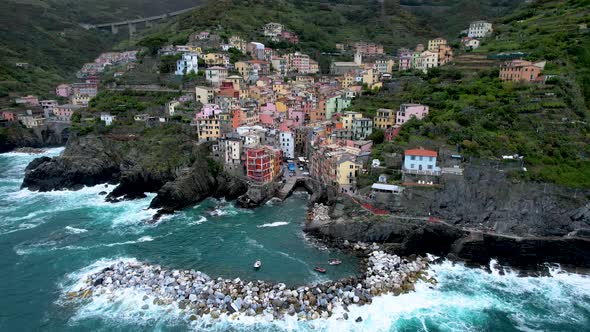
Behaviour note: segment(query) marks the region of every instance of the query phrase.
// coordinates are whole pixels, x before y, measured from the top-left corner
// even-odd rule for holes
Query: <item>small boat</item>
[[[262,264],[260,260],[258,260],[254,263],[253,267],[257,270],[260,269],[260,268]]]
[[[314,270],[320,273],[326,273],[326,270],[322,268],[318,267],[314,267]]]
[[[341,260],[337,259],[330,259],[329,262],[330,265],[339,265],[343,262]]]

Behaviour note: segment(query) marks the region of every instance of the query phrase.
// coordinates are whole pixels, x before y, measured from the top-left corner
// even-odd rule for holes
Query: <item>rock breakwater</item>
[[[172,309],[180,309],[187,320],[192,321],[207,316],[216,320],[223,315],[235,320],[240,315],[253,316],[262,315],[276,319],[289,315],[301,320],[312,320],[329,317],[336,313],[335,309],[341,307],[347,312],[347,306],[369,304],[375,296],[390,293],[397,295],[411,291],[415,282],[420,279],[426,280],[425,271],[428,265],[428,260],[420,257],[414,260],[409,260],[377,250],[369,252],[364,261],[360,277],[354,277],[309,286],[289,287],[282,283],[271,283],[259,280],[255,281],[245,281],[238,278],[233,279],[213,278],[202,272],[191,270],[167,270],[158,265],[153,265],[136,262],[117,262],[95,273],[83,277],[77,289],[65,294],[68,300],[79,299],[83,300],[98,296],[116,297],[131,289],[144,294],[141,309],[146,310],[154,306],[168,306]],[[344,313],[341,318],[348,319],[348,315]]]

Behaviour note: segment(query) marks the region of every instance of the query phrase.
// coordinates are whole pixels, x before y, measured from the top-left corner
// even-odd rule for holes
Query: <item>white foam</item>
[[[20,256],[46,252],[49,251],[59,251],[63,250],[78,251],[85,251],[94,249],[102,247],[111,247],[148,242],[154,241],[154,238],[150,236],[143,236],[136,240],[125,241],[121,242],[108,243],[104,244],[104,243],[88,246],[69,245],[60,247],[55,246],[50,248],[44,249],[48,245],[42,245],[36,244],[27,246],[26,248],[22,248],[18,246],[14,248],[15,252]]]
[[[289,222],[286,222],[281,221],[277,222],[269,223],[257,226],[259,228],[275,227],[284,226],[289,224]]]
[[[190,322],[175,305],[153,306],[151,293],[138,289],[117,289],[111,294],[92,297],[90,301],[82,303],[73,320],[96,318],[145,324],[152,320],[174,320],[175,325],[181,318],[194,329],[215,331],[260,329],[267,330],[306,331],[310,330],[337,332],[346,331],[373,332],[405,330],[478,331],[486,319],[490,319],[489,312],[500,311],[510,318],[515,328],[522,331],[544,330],[547,322],[565,322],[578,324],[582,330],[585,326],[585,317],[575,317],[575,312],[562,311],[575,305],[589,309],[590,289],[589,277],[562,272],[558,267],[552,269],[550,277],[531,277],[521,278],[511,271],[507,275],[492,274],[480,269],[473,269],[446,261],[432,266],[427,273],[438,278],[439,283],[436,287],[421,281],[415,283],[415,291],[398,296],[384,295],[373,298],[372,304],[363,306],[352,305],[348,307],[348,320],[343,320],[344,308],[336,306],[331,318],[311,321],[298,321],[296,316],[286,316],[280,320],[275,320],[268,314],[252,317],[243,314],[223,315],[215,321],[209,315]],[[102,260],[68,276],[68,280],[83,280],[87,276],[113,264],[116,260]],[[548,308],[555,309],[554,314],[534,314],[525,308],[531,301],[546,304]],[[503,292],[513,287],[527,289],[533,293],[527,297],[502,297]],[[82,286],[75,284],[63,289],[78,290]],[[361,317],[363,322],[355,323],[357,317]],[[559,288],[562,292],[555,292],[552,288]],[[145,304],[149,306],[147,310],[141,309]]]
[[[200,217],[198,220],[194,220],[188,223],[188,225],[199,225],[207,221],[209,219],[205,218],[207,217],[201,216]]]
[[[79,234],[84,233],[89,231],[87,229],[71,227],[72,226],[66,226],[65,228],[68,233],[73,234]]]

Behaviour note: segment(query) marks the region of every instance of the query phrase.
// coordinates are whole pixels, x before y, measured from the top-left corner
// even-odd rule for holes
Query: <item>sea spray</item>
[[[193,321],[199,317],[208,316],[215,319],[224,315],[235,318],[241,315],[248,317],[261,315],[275,319],[287,316],[296,316],[301,320],[312,320],[330,317],[336,309],[341,306],[370,304],[373,297],[391,292],[401,293],[408,292],[427,264],[425,260],[420,258],[414,261],[403,260],[399,257],[374,250],[368,256],[364,279],[351,278],[314,285],[303,286],[292,289],[281,283],[273,284],[260,281],[243,281],[238,278],[232,280],[219,278],[213,279],[201,272],[192,270],[167,270],[157,266],[129,261],[118,262],[91,274],[86,273],[82,274],[82,281],[76,284],[81,288],[70,288],[65,297],[72,299],[98,297],[100,303],[106,294],[111,296],[114,302],[123,303],[119,298],[129,296],[130,290],[139,294],[145,302],[140,307],[146,310],[150,308],[149,300],[155,305],[182,309]]]

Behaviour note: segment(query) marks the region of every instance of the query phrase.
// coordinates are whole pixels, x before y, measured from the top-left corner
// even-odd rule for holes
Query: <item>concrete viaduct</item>
[[[82,23],[79,25],[88,30],[91,29],[110,29],[113,34],[117,34],[120,28],[127,26],[129,30],[129,34],[132,35],[135,33],[138,24],[145,24],[146,26],[150,26],[152,22],[166,19],[172,17],[177,16],[195,9],[199,7],[199,6],[192,7],[177,11],[155,16],[148,17],[115,22],[95,24],[88,24]]]

